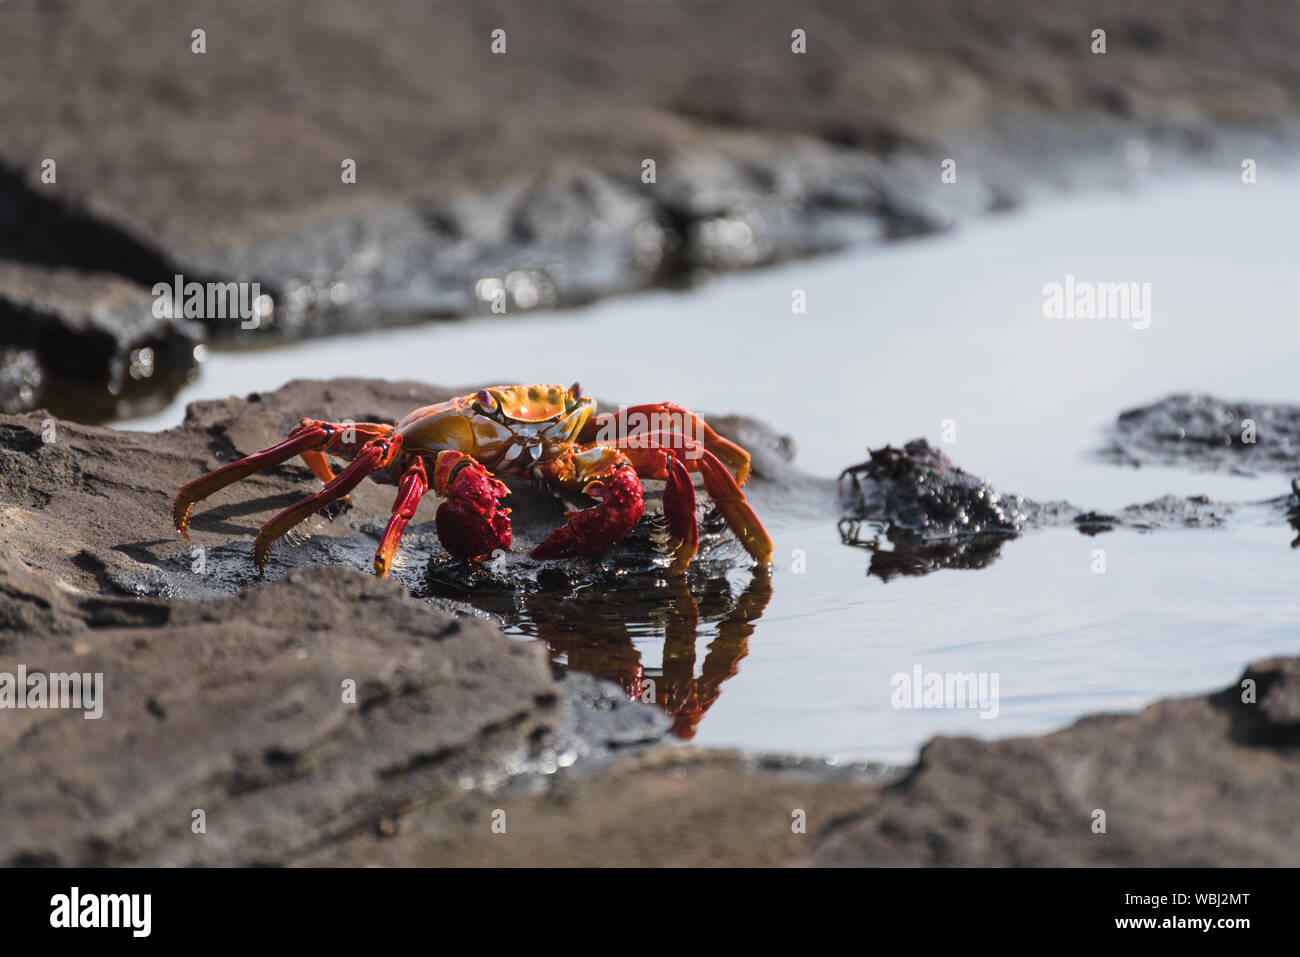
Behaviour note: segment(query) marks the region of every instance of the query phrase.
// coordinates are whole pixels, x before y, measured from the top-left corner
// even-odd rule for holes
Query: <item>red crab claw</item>
[[[440,541],[450,554],[461,560],[474,560],[489,556],[497,549],[509,549],[511,542],[509,510],[501,507],[500,500],[509,494],[507,487],[470,456],[457,451],[443,451],[438,454],[433,471],[433,487],[439,497],[446,499],[436,512],[435,521]]]
[[[567,512],[568,523],[553,532],[531,552],[532,557],[545,559],[598,553],[610,547],[627,535],[640,519],[644,510],[643,489],[635,471],[623,456],[619,455],[614,470],[587,483],[582,489],[583,493],[599,500],[600,504],[591,508]],[[591,450],[607,461],[613,450]],[[578,466],[587,465],[582,460]]]

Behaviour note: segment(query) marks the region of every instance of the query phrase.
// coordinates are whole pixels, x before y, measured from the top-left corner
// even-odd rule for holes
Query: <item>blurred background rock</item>
[[[511,312],[586,302],[600,296],[838,248],[852,242],[930,233],[974,212],[1006,208],[1038,188],[1103,174],[1088,159],[1124,153],[1131,167],[1214,155],[1217,129],[1289,138],[1300,88],[1300,4],[1110,0],[1056,5],[1028,0],[841,3],[780,0],[532,0],[525,2],[296,0],[103,4],[10,0],[0,17],[0,406],[12,412],[41,405],[90,422],[160,406],[195,365],[194,346],[236,346],[486,310],[500,289]],[[275,305],[255,332],[223,318],[188,323],[151,316],[149,288],[182,273],[188,281],[259,281]],[[957,156],[960,188],[939,191],[938,162]],[[804,30],[806,53],[792,52],[792,31]],[[343,161],[355,160],[355,184],[342,181]],[[1093,53],[1096,29],[1105,30],[1106,54]],[[655,160],[654,183],[642,181],[645,160]],[[493,30],[504,31],[504,53],[493,52]],[[54,183],[42,180],[45,160],[54,160]]]

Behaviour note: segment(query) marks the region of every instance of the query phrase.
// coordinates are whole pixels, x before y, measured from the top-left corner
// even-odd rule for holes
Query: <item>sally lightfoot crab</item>
[[[598,501],[592,507],[567,513],[567,523],[550,534],[530,554],[540,559],[600,553],[620,540],[634,527],[644,512],[642,478],[664,480],[663,504],[674,576],[686,572],[699,543],[692,471],[699,474],[710,497],[748,553],[761,563],[770,562],[773,544],[741,490],[750,470],[749,453],[715,433],[698,415],[670,403],[640,406],[600,415],[577,383],[568,389],[547,385],[497,386],[414,410],[396,423],[337,423],[304,418],[283,442],[229,464],[181,487],[173,506],[173,524],[186,538],[194,504],[226,486],[298,455],[325,486],[277,515],[260,528],[253,547],[253,563],[262,571],[272,542],[330,503],[344,498],[367,476],[399,490],[374,559],[374,573],[386,578],[401,537],[424,494],[431,489],[443,500],[435,515],[438,538],[450,554],[463,560],[479,560],[511,545],[510,510],[501,505],[509,490],[493,473],[525,476],[586,494]],[[337,475],[326,458],[327,454],[351,460]]]

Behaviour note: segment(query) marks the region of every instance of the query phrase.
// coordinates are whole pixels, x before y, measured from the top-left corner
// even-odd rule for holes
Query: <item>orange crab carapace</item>
[[[253,547],[253,563],[263,570],[271,543],[329,503],[343,498],[367,476],[398,487],[397,497],[374,559],[375,574],[386,578],[402,535],[428,489],[444,500],[436,512],[437,537],[450,554],[461,559],[477,561],[511,545],[509,510],[500,503],[509,490],[493,473],[524,476],[581,492],[598,501],[592,507],[567,513],[567,521],[531,551],[536,558],[590,555],[613,546],[635,526],[644,511],[642,478],[664,480],[663,505],[674,574],[684,574],[697,550],[698,532],[692,471],[699,474],[710,497],[750,556],[763,564],[771,560],[772,542],[741,491],[750,471],[749,453],[715,433],[700,416],[670,403],[638,406],[600,415],[577,383],[568,389],[549,385],[497,386],[414,410],[395,423],[338,423],[304,418],[285,440],[182,486],[172,507],[175,527],[186,536],[194,505],[225,486],[298,455],[325,486],[277,515],[260,528]],[[351,459],[336,475],[325,455]]]

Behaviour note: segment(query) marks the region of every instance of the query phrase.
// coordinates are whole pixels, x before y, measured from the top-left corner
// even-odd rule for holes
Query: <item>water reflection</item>
[[[558,671],[574,669],[619,685],[630,699],[657,704],[672,719],[671,732],[686,741],[694,737],[702,720],[749,651],[748,641],[773,596],[770,570],[755,567],[742,587],[726,573],[735,569],[730,562],[700,562],[687,578],[667,578],[659,571],[619,571],[575,585],[562,571],[539,575],[533,589],[491,588],[486,578],[468,581],[446,570],[429,578],[432,592],[469,601],[499,618],[507,633],[545,642]],[[653,647],[663,641],[662,663],[653,662]],[[703,660],[697,672],[697,662],[703,645]]]
[[[999,558],[1003,544],[1015,535],[990,533],[984,535],[941,539],[927,538],[886,522],[846,518],[837,523],[842,544],[867,550],[870,558],[867,574],[886,582],[898,576],[921,576],[944,568],[977,569],[988,567]]]
[[[547,643],[556,662],[618,684],[630,698],[658,704],[672,720],[672,733],[685,740],[693,738],[703,717],[719,697],[724,683],[737,673],[739,662],[749,654],[748,641],[773,594],[768,570],[756,570],[743,590],[737,595],[729,578],[676,579],[660,589],[638,588],[605,591],[592,586],[570,596],[541,593],[527,596],[522,614],[508,624]],[[645,664],[638,643],[655,632],[662,634],[664,643],[661,667]],[[701,640],[708,641],[700,671],[695,670]]]

